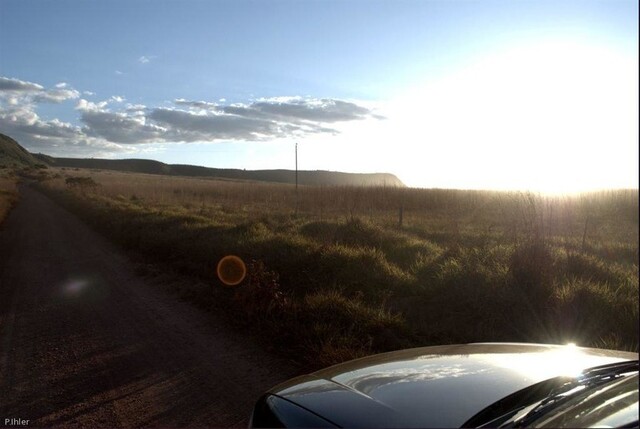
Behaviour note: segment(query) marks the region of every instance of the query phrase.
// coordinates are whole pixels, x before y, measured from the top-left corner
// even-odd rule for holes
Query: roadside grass
[[[12,170],[6,169],[0,169],[0,225],[4,221],[10,210],[18,201],[17,177]]]
[[[638,351],[638,191],[612,191],[574,196],[551,197],[522,193],[385,188],[299,187],[298,215],[295,211],[295,189],[290,186],[93,171],[53,171],[40,187],[123,247],[144,256],[155,263],[200,280],[211,287],[182,286],[177,295],[209,311],[224,311],[238,326],[251,331],[276,350],[296,356],[314,368],[373,353],[411,346],[480,341],[573,342],[586,346],[601,346]],[[224,288],[214,275],[217,262],[227,254],[236,254],[249,263],[249,278],[236,289]],[[65,185],[66,176],[90,177],[99,185],[84,192]]]

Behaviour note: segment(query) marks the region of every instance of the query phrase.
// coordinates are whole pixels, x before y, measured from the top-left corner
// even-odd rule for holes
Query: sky
[[[297,142],[299,169],[393,173],[410,187],[471,189],[513,189],[560,193],[598,189],[638,188],[638,2],[621,0],[538,1],[440,0],[314,0],[208,1],[186,0],[68,1],[0,0],[0,130],[33,152],[70,157],[138,158],[222,168],[274,169],[295,167],[294,147]]]

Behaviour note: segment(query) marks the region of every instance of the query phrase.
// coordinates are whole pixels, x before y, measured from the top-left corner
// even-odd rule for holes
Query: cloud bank
[[[224,100],[217,102],[176,99],[167,106],[151,107],[139,104],[125,104],[126,97],[115,95],[103,101],[92,101],[81,97],[81,93],[64,82],[48,89],[37,83],[4,77],[0,77],[0,131],[13,137],[30,149],[55,154],[73,154],[130,150],[136,145],[155,143],[237,141],[266,141],[282,138],[301,137],[314,134],[339,134],[336,125],[340,123],[379,117],[370,109],[352,102],[330,98],[292,97],[263,98],[247,103],[222,104]],[[78,126],[57,120],[43,120],[36,112],[39,103],[62,103],[71,100],[75,101],[75,110],[79,116]],[[84,96],[92,95],[91,91],[83,91]]]
[[[0,98],[12,105],[23,103],[44,103],[48,102],[53,103],[61,103],[65,101],[79,98],[80,93],[74,89],[69,87],[67,83],[62,82],[57,84],[51,89],[46,89],[40,84],[4,77],[0,77]]]
[[[40,117],[35,111],[39,103],[54,103],[58,104],[80,98],[80,92],[70,87],[67,83],[61,82],[48,89],[39,84],[6,77],[0,77],[0,132],[10,136],[32,151],[64,155],[89,156],[95,154],[103,154],[119,150],[118,146],[107,141],[92,139],[83,132],[80,127],[56,119],[46,120]]]

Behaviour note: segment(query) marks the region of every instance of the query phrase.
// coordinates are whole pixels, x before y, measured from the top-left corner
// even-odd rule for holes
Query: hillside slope
[[[0,168],[5,167],[18,167],[33,166],[41,162],[36,159],[36,158],[13,139],[6,135],[0,133]]]
[[[212,177],[228,179],[262,181],[284,183],[295,183],[295,170],[249,170],[210,168],[190,165],[166,164],[158,161],[139,159],[112,160],[106,159],[56,158],[39,154],[34,154],[37,159],[50,165],[58,167],[100,169],[153,174],[199,177]],[[406,186],[394,175],[387,173],[349,173],[326,171],[298,171],[298,183],[302,185],[372,186],[393,186],[402,187]]]
[[[296,182],[296,173],[292,170],[248,170],[211,168],[191,165],[167,164],[158,161],[142,159],[124,159],[120,160],[79,158],[58,158],[43,154],[31,154],[16,141],[10,137],[0,133],[0,167],[32,167],[39,164],[57,167],[99,169],[151,174],[198,177],[212,177],[226,179],[241,180],[262,181],[292,184]],[[406,186],[394,175],[389,173],[349,173],[319,170],[315,171],[305,171],[298,171],[298,183],[302,185],[372,186],[379,186],[402,187]]]

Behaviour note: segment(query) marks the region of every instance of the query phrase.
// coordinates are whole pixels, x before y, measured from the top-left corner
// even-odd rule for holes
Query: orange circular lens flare
[[[245,264],[240,257],[233,255],[229,255],[222,258],[217,265],[217,274],[222,283],[228,286],[235,286],[241,283],[244,279],[247,273],[247,269]]]

